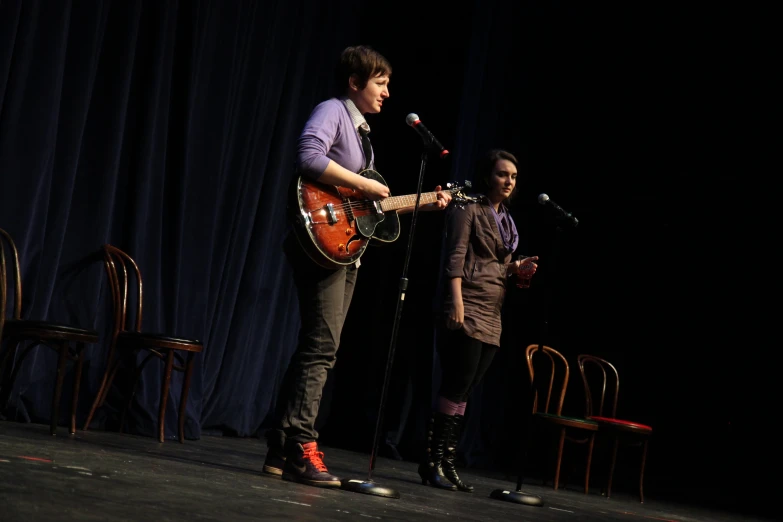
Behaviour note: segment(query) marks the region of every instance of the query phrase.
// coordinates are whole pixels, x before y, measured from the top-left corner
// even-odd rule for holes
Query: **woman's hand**
[[[464,320],[464,305],[461,296],[453,299],[451,306],[446,316],[446,325],[449,330],[456,330],[462,328]]]
[[[519,277],[530,279],[537,270],[538,255],[529,257],[520,258],[511,264],[513,273]]]

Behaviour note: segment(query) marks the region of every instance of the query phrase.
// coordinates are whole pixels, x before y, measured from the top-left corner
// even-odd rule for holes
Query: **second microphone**
[[[406,123],[416,130],[420,135],[424,141],[425,145],[430,145],[437,150],[440,158],[443,159],[449,155],[449,151],[442,145],[419,119],[418,115],[414,113],[409,113],[406,118]]]

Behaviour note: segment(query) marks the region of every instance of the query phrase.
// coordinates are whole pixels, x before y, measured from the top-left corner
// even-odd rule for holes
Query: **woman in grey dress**
[[[449,490],[472,491],[473,487],[461,480],[455,466],[456,446],[461,433],[466,405],[471,392],[481,380],[499,347],[501,331],[501,311],[509,279],[515,278],[519,281],[529,280],[537,269],[538,256],[526,257],[511,261],[518,244],[517,228],[505,204],[515,191],[518,172],[518,162],[514,155],[506,151],[494,149],[488,152],[481,162],[478,180],[485,190],[477,203],[464,206],[451,205],[446,218],[446,251],[442,275],[444,283],[437,347],[442,375],[442,381],[427,432],[427,450],[418,470],[422,483]]]

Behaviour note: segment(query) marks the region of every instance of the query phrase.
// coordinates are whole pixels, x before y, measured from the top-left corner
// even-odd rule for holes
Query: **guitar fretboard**
[[[394,196],[382,200],[380,204],[382,210],[387,211],[396,210],[402,208],[415,206],[416,200],[416,194],[410,194],[412,195]],[[437,201],[437,192],[421,193],[420,205],[428,204]]]

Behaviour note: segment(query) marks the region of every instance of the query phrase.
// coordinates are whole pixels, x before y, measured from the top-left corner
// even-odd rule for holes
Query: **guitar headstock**
[[[474,203],[480,200],[479,198],[469,195],[464,192],[465,189],[472,189],[472,182],[466,179],[462,185],[450,182],[446,184],[447,190],[452,194],[452,202],[461,206],[468,203]]]

